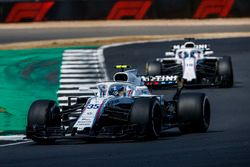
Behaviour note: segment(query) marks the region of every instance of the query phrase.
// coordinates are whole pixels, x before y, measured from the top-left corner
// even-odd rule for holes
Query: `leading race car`
[[[196,44],[190,40],[194,39],[187,39],[188,41],[181,45],[174,45],[171,52],[165,52],[166,58],[158,58],[152,62],[147,62],[146,67],[146,75],[143,79],[147,85],[158,86],[168,86],[175,85],[177,78],[184,78],[186,86],[216,86],[228,88],[233,86],[233,70],[232,66],[231,57],[227,56],[221,57],[215,57],[207,44]]]
[[[114,75],[114,81],[97,83],[94,96],[88,97],[78,97],[75,104],[70,104],[73,97],[69,97],[68,106],[59,107],[55,101],[49,100],[38,100],[32,103],[29,110],[28,115],[26,131],[27,138],[43,144],[52,142],[58,139],[81,139],[85,140],[100,139],[140,138],[153,139],[157,138],[161,133],[170,128],[179,127],[180,131],[184,133],[197,132],[206,132],[209,126],[210,120],[210,105],[207,96],[203,93],[181,93],[182,83],[178,84],[177,92],[171,100],[166,100],[164,96],[152,95],[148,89],[137,75],[137,70],[133,69],[119,72]],[[124,69],[127,66],[117,66]],[[80,87],[79,91],[84,91]]]

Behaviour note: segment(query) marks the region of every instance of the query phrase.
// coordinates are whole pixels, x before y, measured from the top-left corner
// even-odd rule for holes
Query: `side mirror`
[[[174,57],[175,56],[174,52],[165,52],[165,56],[170,57]]]
[[[205,51],[204,55],[207,56],[214,54],[214,51]]]

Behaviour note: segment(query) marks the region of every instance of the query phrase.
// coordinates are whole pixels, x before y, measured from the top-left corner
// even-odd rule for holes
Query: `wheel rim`
[[[161,129],[161,114],[160,107],[155,103],[153,108],[152,117],[152,123],[153,133],[156,135],[154,136],[159,136]]]
[[[210,107],[209,102],[207,98],[208,97],[205,97],[203,107],[203,122],[205,129],[208,129],[210,122]]]

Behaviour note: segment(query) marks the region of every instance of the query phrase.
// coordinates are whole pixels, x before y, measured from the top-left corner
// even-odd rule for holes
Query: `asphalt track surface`
[[[209,97],[211,104],[212,113],[211,118],[211,124],[208,133],[182,135],[177,129],[173,129],[162,135],[159,139],[152,141],[144,141],[140,142],[136,141],[107,142],[91,143],[87,143],[79,141],[66,141],[58,142],[53,145],[39,145],[32,142],[14,146],[0,147],[0,162],[1,166],[17,166],[21,167],[34,166],[38,167],[43,166],[104,166],[138,167],[143,166],[147,167],[186,166],[205,166],[209,167],[214,166],[233,166],[237,167],[242,166],[250,166],[250,105],[249,101],[250,97],[249,93],[250,81],[250,68],[249,64],[250,60],[250,38],[234,38],[230,39],[202,40],[198,42],[210,43],[217,56],[226,55],[231,56],[233,63],[235,80],[235,84],[233,88],[225,89],[213,88],[185,90],[186,91],[205,92]],[[170,46],[177,42],[161,42],[157,43],[136,44],[110,48],[104,51],[109,78],[114,71],[113,66],[119,63],[126,63],[138,68],[142,73],[146,60],[153,60],[157,57],[163,57],[165,52]],[[157,90],[156,94],[172,94],[174,90]]]
[[[18,42],[42,41],[45,40],[68,39],[73,38],[80,38],[103,37],[120,36],[135,35],[162,35],[181,34],[185,33],[186,34],[203,33],[226,32],[249,32],[250,28],[250,25],[229,25],[231,26],[226,25],[196,26],[157,26],[151,25],[153,26],[149,26],[115,27],[93,27],[89,28],[85,27],[79,28],[39,28],[31,29],[33,28],[25,29],[0,29],[0,44],[4,44]]]

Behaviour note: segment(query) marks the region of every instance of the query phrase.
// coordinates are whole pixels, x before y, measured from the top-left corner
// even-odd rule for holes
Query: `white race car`
[[[165,58],[158,58],[152,62],[147,62],[146,67],[146,76],[143,77],[143,81],[144,81],[146,85],[160,86],[164,86],[176,84],[177,78],[184,78],[186,85],[199,86],[208,86],[233,87],[233,70],[232,66],[231,57],[228,56],[218,57],[213,56],[214,52],[210,50],[209,46],[206,44],[198,44],[198,45],[191,41],[187,41],[182,45],[174,45],[171,52],[165,52]]]
[[[49,100],[38,100],[32,103],[29,110],[28,115],[26,131],[27,138],[31,139],[39,143],[46,143],[54,141],[58,139],[81,139],[85,140],[104,139],[131,138],[143,137],[152,139],[157,137],[164,131],[170,128],[179,127],[180,131],[184,133],[193,132],[206,132],[209,126],[210,120],[210,105],[207,96],[203,93],[180,93],[181,87],[178,87],[176,95],[170,100],[163,99],[164,96],[152,95],[147,87],[143,83],[138,75],[136,69],[119,72],[114,75],[114,81],[104,82],[96,84],[96,94],[89,97],[78,97],[76,104],[71,104],[71,97],[67,106],[60,108],[55,101]]]

